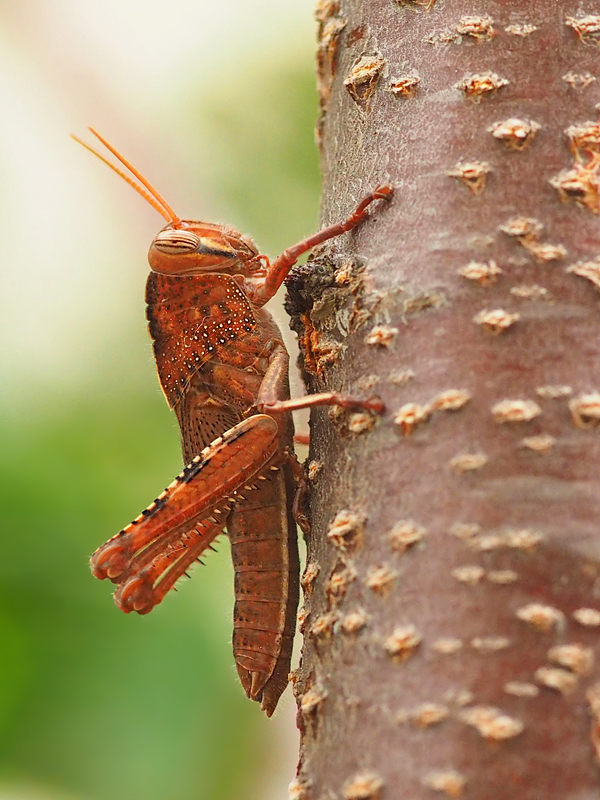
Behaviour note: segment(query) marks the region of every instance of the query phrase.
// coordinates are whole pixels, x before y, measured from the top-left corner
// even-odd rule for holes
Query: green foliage
[[[272,746],[272,725],[245,697],[237,679],[231,651],[232,577],[228,543],[222,537],[218,554],[209,554],[208,564],[148,616],[124,615],[111,602],[112,585],[92,579],[87,562],[92,551],[140,512],[181,469],[178,429],[151,375],[149,345],[141,343],[142,315],[140,296],[139,335],[107,306],[103,325],[115,341],[108,366],[85,378],[75,396],[54,397],[38,391],[22,405],[26,419],[0,419],[0,527],[3,532],[0,565],[0,794],[1,800],[132,800],[234,800],[258,796],[252,787],[281,758]],[[209,99],[191,110],[194,123],[207,137],[189,167],[199,185],[212,184],[246,229],[274,253],[315,228],[318,194],[317,155],[311,138],[316,106],[312,65],[293,66],[295,54],[241,77],[226,76]],[[186,98],[208,95],[191,85]]]
[[[314,72],[308,66],[274,53],[270,62],[257,66],[243,74],[231,73],[219,86],[219,91],[202,98],[202,104],[194,109],[193,124],[198,125],[206,137],[206,152],[197,154],[201,162],[200,173],[209,171],[211,184],[217,187],[225,200],[241,218],[246,227],[262,246],[276,253],[314,230],[317,218],[320,181],[317,151],[312,134],[318,108]]]
[[[101,403],[85,402],[62,409],[56,417],[2,430],[3,448],[0,457],[0,504],[3,510],[4,550],[0,566],[0,632],[3,656],[0,660],[0,731],[5,779],[26,774],[41,784],[60,786],[95,800],[143,797],[148,800],[243,797],[242,783],[262,759],[254,744],[261,721],[238,687],[230,651],[232,580],[226,539],[196,581],[186,583],[149,617],[125,616],[110,601],[111,585],[92,580],[86,564],[92,550],[148,502],[148,491],[157,493],[179,468],[178,441],[165,419],[168,412],[160,399],[114,397]]]

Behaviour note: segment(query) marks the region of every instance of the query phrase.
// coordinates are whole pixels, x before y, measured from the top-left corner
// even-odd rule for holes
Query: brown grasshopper
[[[115,602],[124,612],[149,613],[225,528],[230,540],[235,573],[234,658],[243,689],[270,717],[287,683],[298,602],[299,564],[295,520],[304,521],[295,509],[303,473],[293,453],[293,425],[291,410],[330,404],[382,412],[380,400],[359,401],[329,392],[291,400],[288,379],[288,355],[279,330],[264,304],[274,296],[299,256],[321,243],[355,228],[368,216],[368,207],[378,199],[390,200],[393,188],[383,185],[367,196],[345,222],[329,227],[291,247],[271,263],[250,240],[227,226],[180,219],[153,186],[95,130],[89,129],[135,178],[131,177],[78,138],[73,137],[127,181],[166,219],[167,224],[153,239],[149,253],[150,274],[146,286],[147,315],[160,382],[168,403],[178,417],[185,469],[136,519],[93,553],[90,566],[95,577],[116,583]]]

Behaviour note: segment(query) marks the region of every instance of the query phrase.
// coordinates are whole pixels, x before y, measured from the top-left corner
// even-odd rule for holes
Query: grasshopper
[[[285,251],[271,263],[249,238],[226,226],[180,218],[141,173],[96,131],[89,129],[133,177],[77,137],[73,137],[121,176],[161,214],[168,223],[153,239],[148,256],[151,270],[146,287],[147,315],[161,387],[179,422],[185,469],[143,512],[91,556],[91,573],[118,585],[113,599],[123,612],[149,613],[224,530],[230,539],[235,576],[233,653],[244,692],[270,716],[287,684],[299,591],[299,562],[295,521],[306,528],[305,518],[298,511],[304,472],[294,456],[292,410],[330,404],[381,412],[384,408],[378,399],[362,401],[327,392],[290,400],[288,373],[289,357],[277,325],[264,306],[276,293],[299,256],[319,244],[357,227],[368,215],[368,207],[376,200],[390,200],[394,190],[383,185],[364,198],[346,221],[326,228]]]

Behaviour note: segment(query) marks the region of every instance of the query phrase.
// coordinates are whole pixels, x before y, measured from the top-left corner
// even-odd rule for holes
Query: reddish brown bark
[[[395,185],[397,198],[356,232],[331,244],[289,280],[290,308],[301,339],[304,372],[311,390],[380,395],[389,410],[372,428],[364,416],[312,412],[312,533],[309,538],[304,619],[306,640],[296,687],[303,742],[295,798],[427,798],[437,793],[481,800],[595,798],[599,788],[594,711],[597,705],[599,615],[581,609],[598,609],[600,489],[600,366],[598,164],[600,129],[594,128],[600,91],[595,26],[572,0],[488,0],[484,3],[430,2],[344,0],[320,3],[320,87],[325,111],[319,126],[323,156],[325,225],[343,218],[361,196],[381,182]]]

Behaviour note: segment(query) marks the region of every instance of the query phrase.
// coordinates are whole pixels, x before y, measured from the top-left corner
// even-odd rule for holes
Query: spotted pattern
[[[171,408],[176,405],[196,371],[211,359],[224,359],[231,344],[254,335],[257,327],[257,322],[251,305],[245,293],[232,277],[222,274],[175,276],[150,273],[146,288],[147,316],[161,385]]]

